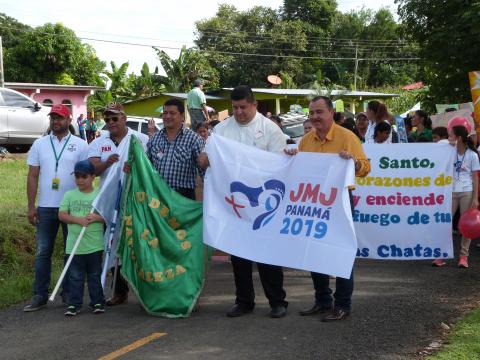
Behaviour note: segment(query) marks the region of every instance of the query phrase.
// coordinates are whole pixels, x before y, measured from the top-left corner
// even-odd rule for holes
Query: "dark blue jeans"
[[[46,301],[48,297],[48,291],[51,279],[51,267],[52,263],[51,259],[54,248],[55,241],[60,225],[62,226],[63,242],[63,247],[65,251],[65,244],[67,236],[67,228],[66,224],[60,222],[58,218],[58,208],[38,207],[37,211],[38,219],[38,223],[36,227],[36,243],[37,247],[36,251],[35,266],[34,295],[41,295]],[[67,283],[65,280],[62,285],[64,292],[66,289]]]
[[[353,292],[354,285],[353,274],[353,267],[350,278],[348,279],[336,277],[336,290],[334,294],[334,300],[335,298],[334,306],[349,312],[351,311],[351,299]],[[332,302],[332,291],[329,286],[329,282],[330,278],[329,275],[311,272],[311,276],[313,281],[315,292],[315,299],[316,303],[323,307],[331,306]],[[353,196],[352,191],[349,189],[349,197],[352,214],[354,209]]]
[[[353,269],[350,278],[346,279],[338,277],[336,279],[336,290],[334,294],[334,300],[335,298],[334,306],[349,312],[351,311],[351,299],[354,287],[353,274]],[[332,302],[332,291],[329,286],[329,282],[330,278],[329,275],[311,272],[311,276],[313,281],[315,292],[315,299],[316,303],[323,307],[331,306]]]
[[[90,306],[93,306],[97,304],[105,304],[104,294],[101,283],[102,263],[102,259],[103,251],[99,251],[93,253],[74,256],[71,263],[69,273],[68,304],[74,306],[78,309],[82,307],[83,301],[85,277],[87,277],[87,282],[90,299]]]

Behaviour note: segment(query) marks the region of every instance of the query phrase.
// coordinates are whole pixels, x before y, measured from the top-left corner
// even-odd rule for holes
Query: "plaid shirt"
[[[196,133],[189,129],[183,127],[175,138],[171,143],[167,138],[166,129],[158,130],[147,144],[147,155],[153,165],[168,185],[174,189],[183,188],[194,189],[196,184],[197,164],[197,159],[199,155],[203,150],[205,143]]]

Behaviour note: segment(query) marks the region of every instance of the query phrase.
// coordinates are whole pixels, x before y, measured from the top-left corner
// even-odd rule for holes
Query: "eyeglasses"
[[[112,116],[110,117],[104,117],[104,120],[107,124],[111,119],[114,122],[118,122],[120,118],[119,116]]]

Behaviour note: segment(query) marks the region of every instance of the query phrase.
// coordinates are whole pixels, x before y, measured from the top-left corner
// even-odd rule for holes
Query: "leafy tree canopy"
[[[98,59],[93,48],[86,44],[82,44],[73,31],[59,23],[55,24],[49,23],[26,32],[17,39],[18,43],[14,46],[7,49],[5,56],[5,80],[10,81],[52,83],[70,81],[65,79],[71,78],[74,84],[89,85],[103,85],[102,79],[99,75],[105,66],[104,62]]]
[[[471,97],[468,80],[468,72],[480,70],[479,56],[480,42],[480,2],[475,0],[454,0],[448,1],[426,0],[397,0],[399,14],[405,26],[404,30],[420,44],[420,54],[425,71],[425,80],[430,86],[430,95],[436,103],[464,102],[471,101]]]

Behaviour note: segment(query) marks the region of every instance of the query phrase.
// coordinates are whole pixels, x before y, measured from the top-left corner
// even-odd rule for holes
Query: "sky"
[[[29,26],[38,26],[48,22],[54,23],[60,22],[76,32],[77,36],[94,47],[99,58],[108,63],[113,60],[117,65],[129,61],[129,72],[139,73],[144,61],[148,64],[152,72],[155,66],[161,66],[151,45],[163,47],[170,56],[176,58],[182,45],[193,46],[195,22],[202,19],[206,19],[214,16],[220,3],[234,4],[240,10],[245,10],[257,5],[278,9],[284,0],[244,0],[240,1],[222,0],[182,0],[168,1],[154,0],[118,1],[84,0],[80,1],[48,0],[37,1],[27,0],[0,0],[0,11]],[[339,11],[346,12],[364,7],[374,9],[388,7],[395,12],[396,8],[393,0],[337,0]],[[89,40],[85,39],[109,40],[126,43],[139,43],[147,46],[138,46]]]

